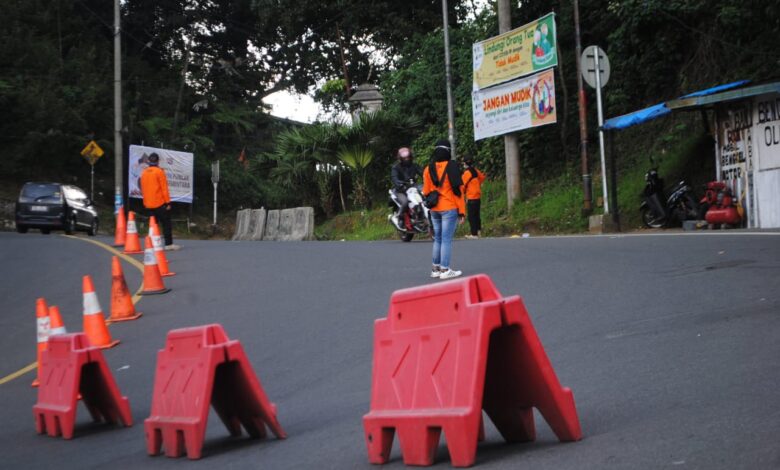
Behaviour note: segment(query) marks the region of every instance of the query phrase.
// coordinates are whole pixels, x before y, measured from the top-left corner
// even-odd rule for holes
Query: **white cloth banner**
[[[160,156],[159,167],[165,171],[168,182],[169,191],[172,202],[193,203],[193,192],[194,154],[190,153],[135,145],[131,145],[129,149],[128,182],[128,193],[131,198],[142,199],[140,180],[141,174],[148,166],[148,156],[155,152]]]
[[[532,127],[555,123],[557,119],[556,114],[557,109],[553,71],[550,69],[532,76],[527,77],[485,89],[476,90],[472,94],[474,135],[475,140],[496,136]]]

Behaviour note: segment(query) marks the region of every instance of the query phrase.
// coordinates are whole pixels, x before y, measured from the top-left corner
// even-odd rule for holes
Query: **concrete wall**
[[[293,241],[314,240],[314,211],[312,207],[300,207],[297,208],[267,211],[263,208],[256,210],[247,209],[238,211],[237,216],[236,231],[232,239],[235,241],[250,240],[258,241],[263,240]]]

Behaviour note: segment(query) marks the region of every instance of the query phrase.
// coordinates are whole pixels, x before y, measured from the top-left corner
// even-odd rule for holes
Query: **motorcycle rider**
[[[406,191],[410,184],[417,184],[417,176],[422,177],[422,170],[418,165],[413,162],[413,154],[409,147],[400,147],[397,152],[397,163],[392,167],[391,174],[391,179],[393,186],[393,193],[397,201],[400,206],[397,212],[391,216],[391,220],[398,230],[405,230],[402,223],[404,213],[408,208],[408,200]]]

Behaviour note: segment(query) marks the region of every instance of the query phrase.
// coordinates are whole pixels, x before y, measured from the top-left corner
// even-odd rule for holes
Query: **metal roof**
[[[670,104],[681,100],[694,99],[701,97],[718,96],[725,93],[719,93],[726,90],[730,90],[748,84],[748,79],[735,82],[729,83],[687,94],[675,100],[664,102],[630,113],[605,120],[602,130],[621,130],[636,125],[670,114],[672,111]],[[682,109],[678,107],[676,110]]]
[[[666,106],[671,110],[688,110],[694,108],[709,106],[719,103],[737,100],[769,93],[776,93],[780,94],[780,82],[774,82],[732,90],[707,96],[685,97],[666,102]]]

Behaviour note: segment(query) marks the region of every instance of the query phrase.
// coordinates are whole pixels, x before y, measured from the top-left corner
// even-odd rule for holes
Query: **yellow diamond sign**
[[[89,163],[90,165],[94,165],[99,158],[103,156],[104,152],[100,146],[92,139],[84,148],[80,153]]]

